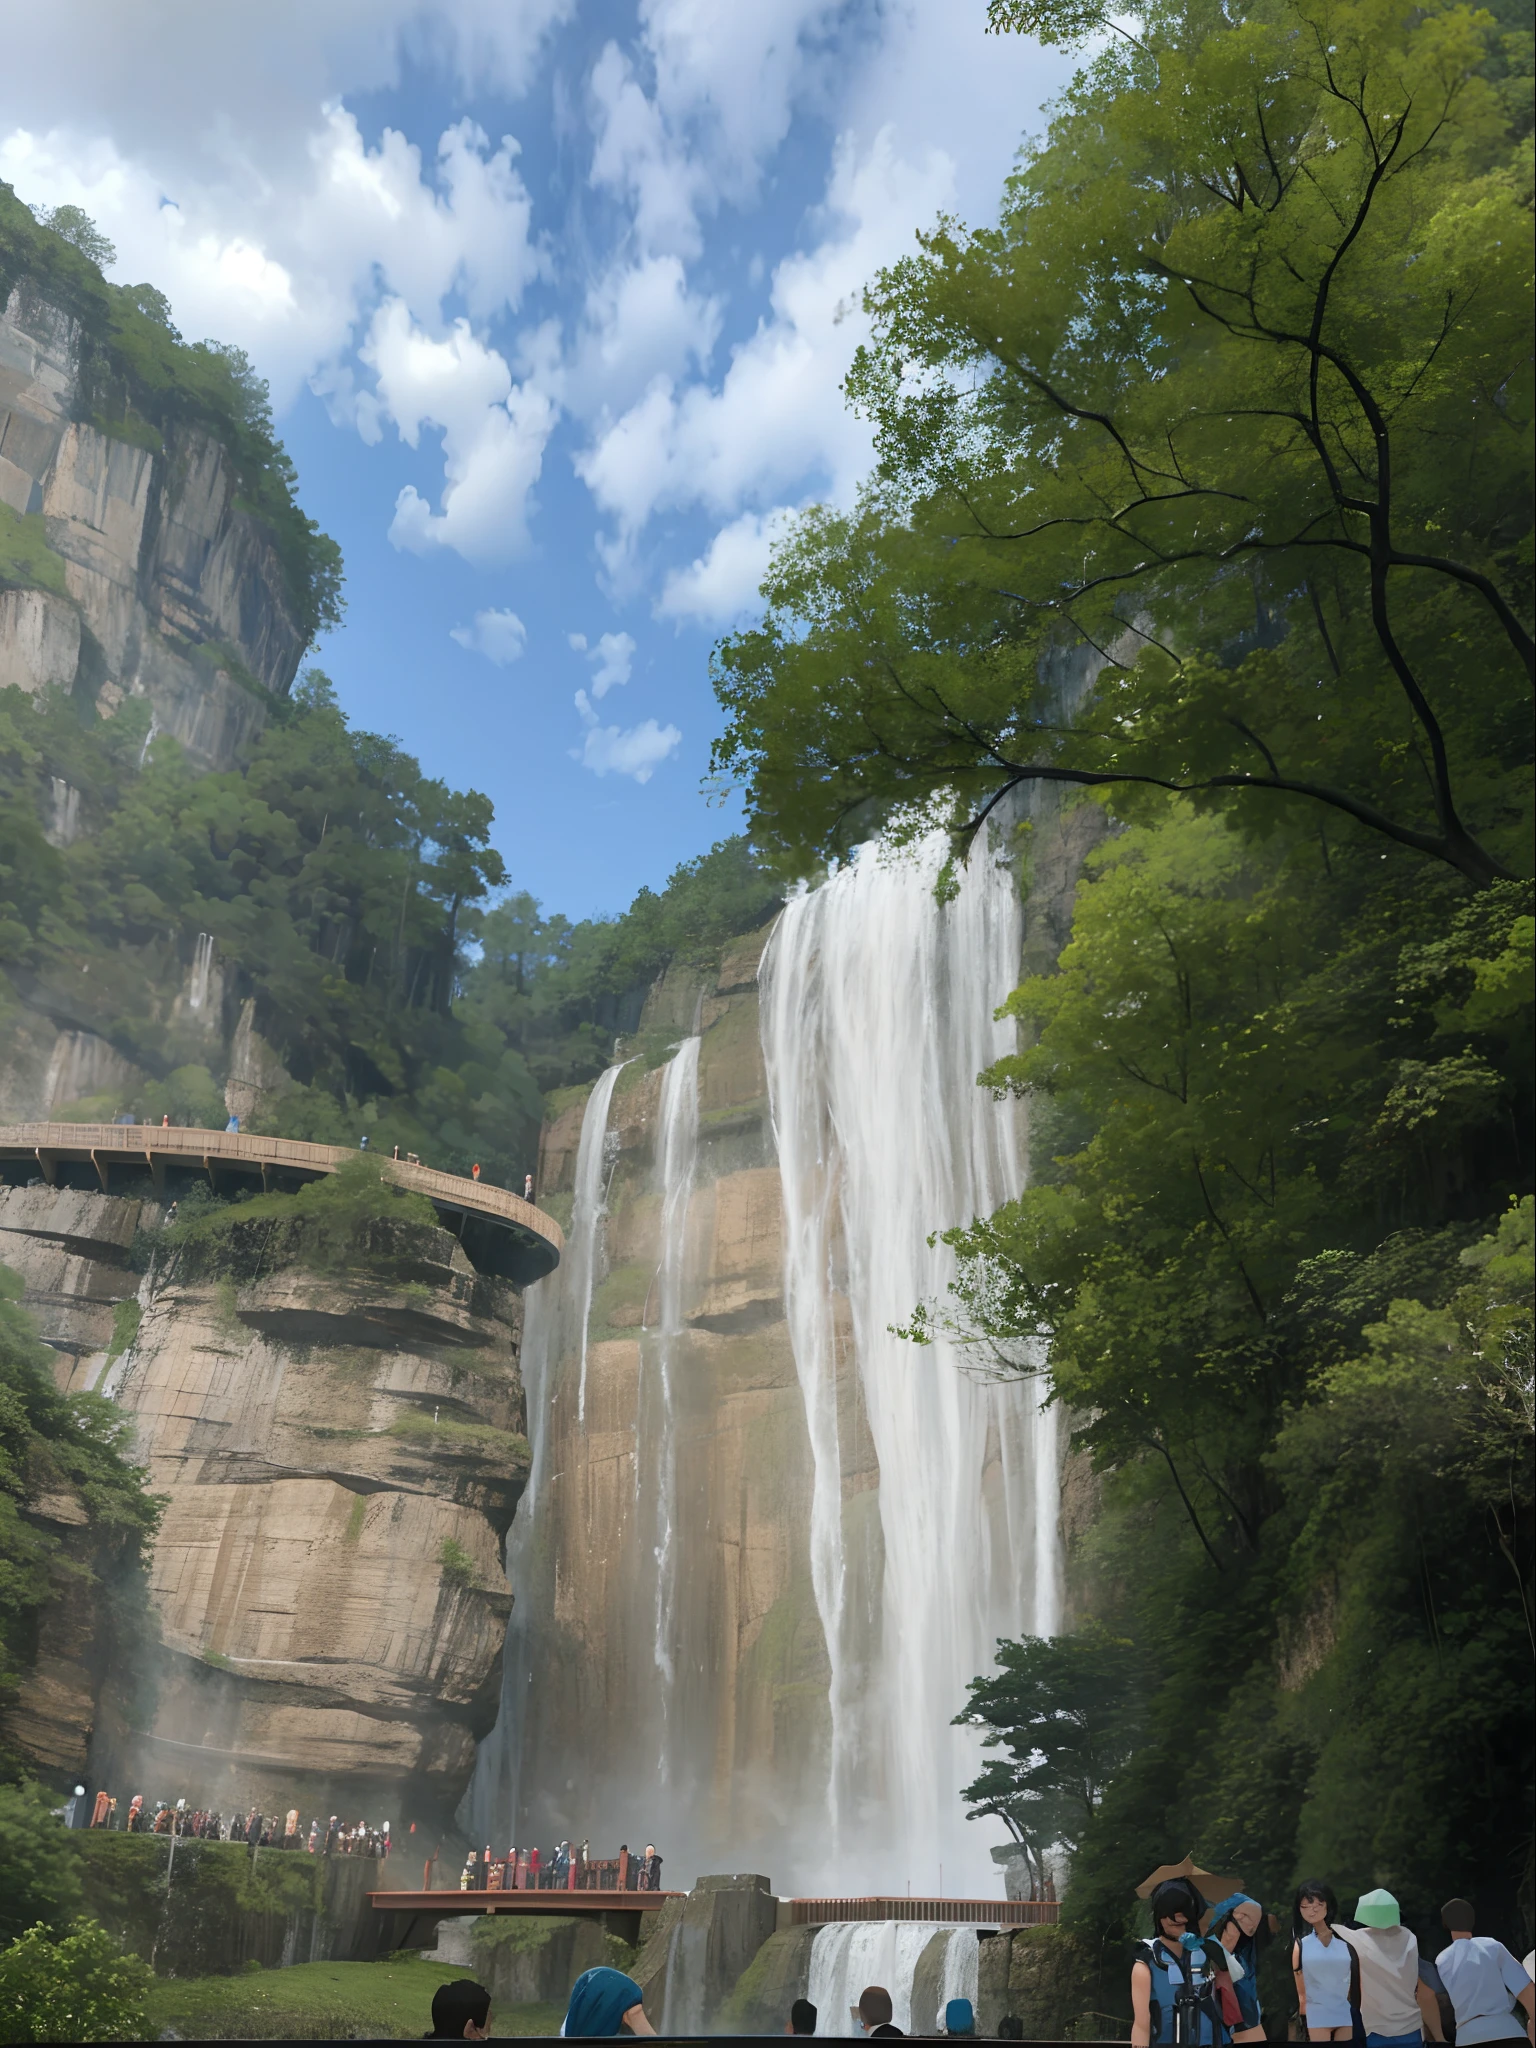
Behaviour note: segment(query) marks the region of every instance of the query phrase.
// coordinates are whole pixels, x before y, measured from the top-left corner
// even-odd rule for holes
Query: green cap
[[[1355,1918],[1362,1925],[1375,1928],[1393,1928],[1402,1925],[1399,1904],[1393,1895],[1385,1889],[1378,1888],[1361,1896],[1357,1902]]]

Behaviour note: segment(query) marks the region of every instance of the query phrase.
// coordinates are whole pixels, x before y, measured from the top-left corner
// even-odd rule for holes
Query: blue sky
[[[0,172],[28,202],[82,204],[118,245],[117,280],[156,282],[185,334],[240,342],[267,376],[307,509],[345,549],[347,623],[316,650],[355,722],[399,735],[431,773],[490,794],[514,882],[574,917],[616,910],[737,824],[739,808],[701,790],[718,716],[707,680],[710,645],[750,612],[774,531],[809,501],[848,502],[869,463],[866,432],[843,408],[838,386],[863,329],[861,286],[942,210],[987,219],[1019,142],[1067,76],[1063,60],[1023,39],[986,37],[984,0],[299,0],[238,9],[221,0],[161,0],[151,16],[113,0],[61,0],[11,25],[0,91]]]

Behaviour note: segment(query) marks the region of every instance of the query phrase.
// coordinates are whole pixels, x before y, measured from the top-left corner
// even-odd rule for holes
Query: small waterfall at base
[[[894,2025],[904,2033],[933,2034],[949,1999],[963,1997],[976,2002],[979,1967],[978,1939],[973,1926],[936,1927],[930,1923],[875,1921],[842,1923],[822,1927],[812,1943],[807,1996],[817,2009],[817,2035],[846,2037],[858,2029],[851,2013],[864,1989],[881,1985],[891,1993]]]
[[[982,1762],[976,1735],[950,1727],[971,1677],[992,1667],[995,1637],[1059,1628],[1058,1431],[1036,1382],[985,1380],[944,1337],[922,1351],[894,1334],[920,1300],[942,1298],[954,1260],[929,1234],[990,1213],[1024,1186],[1015,1104],[999,1104],[975,1084],[978,1071],[1014,1047],[1013,1027],[993,1017],[1018,978],[1022,917],[1012,869],[979,841],[949,903],[934,896],[948,841],[937,833],[900,858],[872,845],[822,886],[790,900],[764,954],[761,1032],[784,1195],[786,1308],[813,1456],[810,1565],[830,1663],[830,1750],[826,1806],[803,1873],[823,1892],[931,1891],[940,1864],[952,1875],[948,1888],[988,1897],[998,1886],[980,1829],[966,1823],[958,1791]],[[843,1483],[860,1462],[855,1432],[866,1427],[879,1473],[875,1515],[866,1491]],[[838,1318],[837,1295],[846,1294],[854,1375]]]

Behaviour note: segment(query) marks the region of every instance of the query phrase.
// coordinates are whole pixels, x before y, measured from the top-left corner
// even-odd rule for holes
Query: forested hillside
[[[164,990],[183,976],[203,932],[292,1079],[256,1120],[283,1135],[354,1145],[362,1133],[455,1171],[479,1161],[490,1178],[517,1183],[536,1158],[542,1091],[591,1078],[608,1060],[616,1031],[635,1028],[646,987],[667,961],[762,921],[778,899],[737,839],[684,866],[661,895],[642,889],[623,917],[572,923],[508,888],[487,799],[434,782],[395,742],[351,729],[324,677],[312,670],[274,715],[243,770],[198,776],[169,736],[148,736],[146,707],[132,703],[104,722],[57,693],[39,703],[16,690],[0,693],[0,959],[10,990],[98,1032],[151,1079],[68,1107],[71,1118],[131,1114],[223,1125],[223,1076],[164,1027]],[[76,837],[63,847],[49,841],[56,781],[77,792]]]
[[[985,1078],[1029,1102],[1033,1182],[1019,1201],[961,1233],[962,1282],[915,1321],[959,1326],[983,1370],[1047,1370],[1097,1479],[1075,1483],[1070,1595],[1084,1632],[1075,1644],[1016,1646],[971,1699],[999,1746],[973,1797],[1039,1853],[1072,1846],[1067,1919],[1100,1938],[1129,1928],[1139,1878],[1187,1849],[1272,1902],[1305,1876],[1354,1892],[1385,1883],[1420,1917],[1459,1889],[1513,1942],[1530,1939],[1532,1574],[1531,179],[1529,17],[1375,0],[1155,4],[1110,35],[1092,7],[994,0],[992,26],[1098,45],[983,229],[943,221],[867,295],[876,330],[849,387],[875,429],[880,468],[853,514],[809,513],[777,550],[761,622],[721,643],[715,675],[729,722],[715,761],[747,789],[755,841],[800,873],[883,820],[898,834],[948,822],[958,857],[1041,782],[1104,812],[1060,965],[1018,989],[1021,1052]],[[1068,685],[1085,642],[1104,665],[1083,697]]]

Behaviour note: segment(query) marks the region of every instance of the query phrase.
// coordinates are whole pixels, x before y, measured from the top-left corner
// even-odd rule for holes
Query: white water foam
[[[971,1677],[992,1667],[997,1636],[1054,1632],[1060,1625],[1057,1426],[1036,1382],[992,1380],[948,1337],[920,1349],[892,1333],[923,1299],[943,1298],[954,1256],[929,1234],[989,1214],[1024,1186],[1015,1104],[997,1102],[975,1084],[979,1070],[1014,1048],[1013,1027],[993,1017],[1018,978],[1022,916],[1011,869],[979,842],[950,903],[940,906],[934,887],[948,844],[937,834],[901,860],[870,847],[824,885],[789,902],[764,955],[761,1030],[784,1193],[786,1306],[814,1461],[811,1573],[830,1661],[831,1740],[824,1831],[814,1846],[817,1889],[873,1893],[907,1880],[926,1893],[943,1864],[949,1890],[990,1896],[998,1883],[981,1825],[966,1823],[958,1793],[982,1760],[975,1734],[951,1727]],[[879,1467],[877,1516],[843,1483],[860,1405]],[[847,1293],[858,1394],[839,1384],[835,1297]]]

